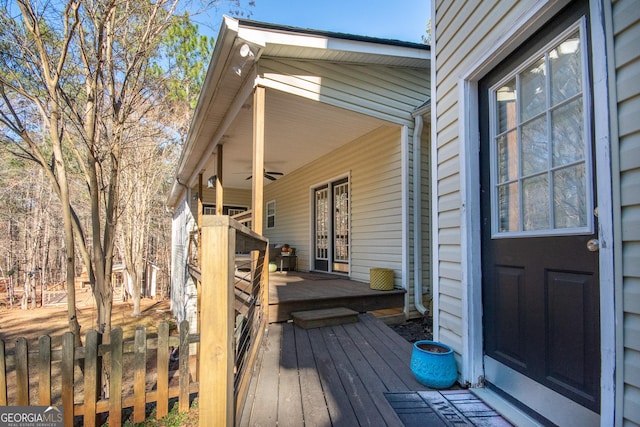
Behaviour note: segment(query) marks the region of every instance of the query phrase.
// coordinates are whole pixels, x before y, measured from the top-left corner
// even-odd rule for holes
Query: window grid
[[[267,229],[271,229],[275,228],[276,220],[276,205],[275,201],[268,201],[266,207],[266,227]]]
[[[315,205],[316,213],[315,211],[316,225],[315,229],[316,231],[316,259],[328,260],[328,239],[329,227],[328,196],[329,196],[327,186],[324,189],[316,190],[315,195]]]
[[[583,27],[576,25],[516,70],[510,73],[490,90],[491,109],[492,179],[492,220],[494,237],[516,237],[520,235],[576,234],[591,231],[593,218],[588,214],[593,203],[590,197],[591,179],[587,97],[585,93],[586,67]],[[559,100],[554,98],[559,93],[564,96],[552,79],[556,73],[551,58],[551,52],[558,58],[565,43],[576,42],[580,57],[579,79],[580,87],[570,88],[577,91]],[[557,156],[555,144],[562,148],[564,140],[555,138],[556,117],[560,121],[564,110],[569,111],[568,118],[576,118],[574,110],[580,112],[581,126],[579,134],[569,135],[575,137],[580,136],[583,146],[581,156],[554,164]],[[546,186],[546,211],[536,223],[527,222],[527,216],[532,214],[528,207],[534,206],[539,209],[540,201],[527,201],[528,196],[540,198],[540,190],[534,188],[537,180],[542,187]],[[527,148],[535,155],[536,122],[540,122],[544,128],[543,159],[530,158],[533,164],[527,171]],[[579,211],[578,223],[566,224],[568,215],[558,219],[555,205],[569,206],[568,210]],[[523,81],[525,75],[534,69],[544,74],[544,88],[535,87],[535,75],[529,76],[531,82]],[[571,201],[578,204],[577,209],[562,199],[563,193],[575,194]],[[531,83],[536,90],[530,100],[526,98],[527,83]],[[544,108],[535,106],[536,98],[544,95]],[[527,135],[523,135],[530,127],[532,135],[528,147],[524,145]],[[527,102],[534,105],[532,113],[522,106]],[[536,167],[536,163],[546,163],[544,169]],[[564,174],[567,182],[563,183],[560,179]],[[570,185],[581,180],[581,185]],[[562,71],[557,72],[562,78]],[[509,93],[510,84],[513,90]],[[571,111],[572,106],[578,107]],[[511,156],[516,158],[514,163]]]

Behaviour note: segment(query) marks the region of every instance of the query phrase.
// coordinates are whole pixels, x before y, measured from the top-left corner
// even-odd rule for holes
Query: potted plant
[[[443,343],[427,340],[421,340],[414,343],[413,348],[410,367],[416,379],[422,384],[428,387],[438,389],[442,389],[450,387],[454,384],[457,378],[457,367],[452,348]]]
[[[285,242],[281,248],[281,255],[284,256],[289,256],[291,250],[289,244],[286,244]]]

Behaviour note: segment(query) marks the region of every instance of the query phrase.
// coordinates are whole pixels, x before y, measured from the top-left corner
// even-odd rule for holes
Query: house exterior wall
[[[250,208],[251,204],[251,191],[247,190],[231,188],[224,188],[224,205],[226,206],[243,207]],[[203,204],[208,205],[215,205],[216,199],[215,189],[207,187],[206,183],[207,177],[203,177]],[[193,216],[197,218],[197,213],[198,201],[191,199],[190,202],[190,209]],[[191,194],[195,194],[197,191],[197,186],[191,189]]]
[[[263,234],[272,242],[287,243],[296,248],[299,270],[309,271],[312,254],[312,188],[345,176],[349,176],[351,219],[351,257],[350,274],[352,279],[365,282],[369,281],[369,269],[375,266],[394,269],[395,286],[401,287],[402,281],[402,235],[401,164],[401,129],[396,126],[384,126],[295,171],[265,187],[265,203],[275,200],[276,208],[275,228],[264,228]]]
[[[195,283],[188,272],[187,265],[189,238],[189,233],[196,228],[195,220],[189,208],[186,198],[179,203],[174,212],[172,223],[172,249],[171,272],[171,309],[179,322],[183,320],[188,320],[190,324],[190,330],[194,333],[197,329],[197,291]]]
[[[429,123],[425,122],[422,131],[421,140],[420,161],[421,169],[420,173],[421,189],[420,199],[422,207],[420,211],[421,219],[421,228],[420,232],[422,248],[421,259],[422,272],[421,277],[422,289],[424,297],[423,302],[431,301],[433,296],[431,269],[431,260],[433,255],[431,249],[432,220],[431,211],[432,198],[431,185],[431,145],[430,141],[431,127]]]
[[[461,221],[462,211],[460,157],[461,146],[459,96],[458,77],[487,50],[535,1],[495,1],[478,3],[471,1],[437,1],[434,6],[435,14],[436,59],[434,63],[436,79],[434,83],[437,97],[431,108],[435,110],[435,127],[434,152],[436,157],[437,179],[432,185],[437,186],[437,208],[436,213],[438,226],[436,239],[438,246],[434,250],[438,251],[436,271],[438,275],[433,280],[438,282],[437,321],[438,329],[436,333],[439,339],[452,346],[459,355],[463,353],[463,267]]]
[[[501,37],[536,9],[552,8],[561,2],[524,0],[516,2],[506,0],[486,2],[436,0],[432,8],[435,28],[434,96],[434,161],[437,198],[435,216],[437,249],[434,282],[437,290],[436,337],[452,346],[459,356],[470,352],[466,338],[471,324],[482,320],[470,317],[464,301],[473,299],[467,293],[464,273],[477,271],[469,265],[464,245],[466,221],[465,202],[465,173],[461,169],[468,136],[462,135],[466,125],[462,120],[466,117],[460,102],[465,96],[461,82],[473,65],[490,63],[485,53],[503,41]],[[604,411],[614,413],[616,425],[640,425],[640,301],[640,121],[640,50],[637,42],[640,37],[640,11],[635,0],[606,1],[593,0],[590,11],[604,11],[595,20],[604,17],[605,35],[609,55],[594,53],[594,61],[609,60],[610,124],[613,215],[614,221],[615,289],[622,288],[615,301],[616,335],[617,369],[615,408]]]
[[[620,172],[622,259],[624,326],[624,388],[622,417],[630,424],[640,425],[640,120],[640,49],[638,45],[640,38],[640,8],[635,0],[622,0],[612,3],[612,16],[614,39],[615,71],[616,75],[615,90],[617,97],[617,123],[619,143]]]

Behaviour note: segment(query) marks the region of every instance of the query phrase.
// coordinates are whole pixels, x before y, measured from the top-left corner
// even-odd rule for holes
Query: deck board
[[[389,405],[385,405],[385,394],[388,390],[380,376],[385,376],[385,371],[378,373],[370,365],[359,347],[351,338],[347,331],[342,327],[335,327],[334,331],[343,351],[349,355],[355,374],[362,380],[361,382],[365,388],[362,392],[369,396],[374,409],[369,409],[369,414],[377,416],[370,425],[379,425],[378,413],[387,425],[396,425],[401,426],[395,412]],[[360,424],[365,425],[365,423]]]
[[[338,426],[377,425],[402,426],[400,419],[385,397],[385,393],[392,392],[427,390],[416,382],[409,368],[411,345],[398,345],[392,330],[381,321],[369,314],[359,315],[359,322],[349,324],[305,330],[290,323],[271,324],[265,338],[264,351],[258,365],[256,385],[248,397],[239,425],[246,426],[268,425],[303,426]]]
[[[361,313],[377,310],[403,307],[406,290],[396,289],[385,291],[371,289],[368,283],[358,282],[341,276],[319,273],[297,272],[276,272],[269,275],[269,322],[282,322],[290,320],[292,312],[299,311],[345,307]]]
[[[298,374],[299,370],[296,352],[288,349],[295,349],[296,345],[294,331],[292,325],[288,324],[284,324],[282,328],[282,339],[281,343],[283,351],[281,352],[280,375],[278,393],[278,415],[279,425],[298,426],[303,425],[303,416],[301,390]]]
[[[363,383],[363,379],[358,375],[354,366],[349,359],[350,353],[348,356],[338,341],[338,338],[334,331],[335,328],[325,328],[323,334],[327,348],[330,353],[338,375],[347,395],[358,421],[358,425],[367,426],[377,425],[380,418],[380,414],[371,397],[368,390]]]
[[[314,426],[326,426],[330,425],[331,421],[321,383],[307,330],[294,327],[292,323],[290,326],[294,331],[296,340],[296,352],[298,359],[300,388],[304,415],[304,419],[307,425]]]
[[[342,383],[338,372],[325,343],[322,333],[324,328],[309,330],[309,336],[316,363],[328,408],[333,426],[351,426],[358,425],[356,415],[350,402],[350,398],[347,393]]]
[[[359,322],[356,326],[362,335],[370,337],[368,341],[371,347],[375,348],[377,353],[392,371],[401,379],[404,384],[405,389],[415,390],[422,386],[416,381],[410,369],[411,349],[411,345],[409,348],[396,346],[396,343],[390,343],[387,335],[382,335],[377,328],[372,328],[368,326],[373,322]],[[383,337],[387,339],[380,339]],[[405,351],[401,350],[408,349]]]
[[[253,398],[253,409],[251,414],[251,418],[260,419],[263,426],[276,425],[277,421],[279,381],[279,373],[281,346],[281,325],[272,325],[272,330],[268,337],[263,338],[266,342],[262,359],[262,368],[257,373],[257,381],[255,394]],[[263,367],[276,367],[276,372],[271,372]],[[248,425],[255,425],[253,422]]]

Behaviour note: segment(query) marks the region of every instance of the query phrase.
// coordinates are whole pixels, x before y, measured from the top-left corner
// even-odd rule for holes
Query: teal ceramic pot
[[[414,342],[410,367],[416,379],[422,384],[428,387],[436,389],[443,389],[451,387],[455,382],[457,378],[457,368],[452,348],[442,343],[426,340]]]

